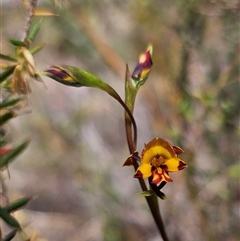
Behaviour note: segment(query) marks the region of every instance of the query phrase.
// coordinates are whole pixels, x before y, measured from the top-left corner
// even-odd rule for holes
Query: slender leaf
[[[18,229],[15,229],[13,230],[4,237],[2,241],[10,241],[11,240],[16,236]]]
[[[39,22],[34,24],[34,25],[30,30],[28,36],[28,40],[29,38],[30,42],[33,42],[35,40],[35,36],[36,37],[41,25],[40,22],[42,21]]]
[[[13,45],[17,47],[27,47],[27,44],[24,42],[19,40],[11,39],[8,41]]]
[[[11,111],[7,111],[7,112],[3,114],[1,113],[3,115],[0,115],[0,126],[1,126],[11,119],[16,116],[15,112]]]
[[[19,154],[23,152],[24,149],[28,146],[29,142],[30,141],[25,141],[25,142],[21,144],[15,148],[10,152],[6,154],[0,158],[0,169],[4,168],[5,167],[11,162],[13,161],[15,157],[19,155]]]
[[[8,68],[4,72],[0,74],[0,83],[1,83],[11,75],[14,71],[16,67],[16,65],[15,65],[13,66],[12,66]]]
[[[24,197],[22,198],[17,200],[9,204],[6,208],[9,213],[12,212],[13,212],[19,209],[24,207],[24,206],[28,204],[28,202],[33,198],[28,197]]]
[[[15,98],[13,99],[7,99],[0,103],[0,109],[7,107],[13,106],[19,102],[20,100],[20,98]]]
[[[37,53],[42,50],[45,46],[46,44],[45,43],[40,45],[39,45],[31,49],[30,48],[30,53],[33,55]]]
[[[58,15],[53,12],[49,10],[42,10],[36,9],[35,13],[34,11],[34,16],[39,16],[43,17],[50,16],[60,16]]]
[[[0,59],[3,59],[8,61],[17,62],[17,59],[14,58],[7,55],[4,55],[0,53]]]
[[[1,208],[0,206],[0,216],[6,223],[12,227],[16,228],[20,228],[20,224],[19,223],[14,217],[10,215],[6,208]]]

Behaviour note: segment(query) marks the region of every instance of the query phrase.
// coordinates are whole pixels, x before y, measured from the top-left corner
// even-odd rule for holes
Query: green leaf
[[[30,200],[32,200],[32,198],[28,197],[24,197],[22,198],[21,198],[11,203],[7,206],[6,207],[6,208],[9,213],[12,212],[13,212],[19,209],[25,207],[23,206],[27,205]]]
[[[20,98],[15,98],[13,99],[7,99],[1,102],[0,105],[0,109],[13,106],[19,102],[20,100]]]
[[[24,42],[19,40],[11,39],[8,41],[13,45],[17,47],[27,47],[27,44]]]
[[[0,59],[3,59],[8,61],[17,62],[17,59],[14,58],[7,55],[4,55],[0,53]]]
[[[14,71],[16,67],[16,65],[15,65],[13,66],[12,66],[8,68],[4,72],[0,74],[0,83],[1,83],[11,75]]]
[[[34,24],[32,28],[30,30],[28,34],[28,36],[27,36],[31,43],[33,42],[40,28],[41,24],[40,25],[41,21],[39,22]]]
[[[15,112],[11,111],[7,111],[5,114],[1,115],[0,116],[0,126],[1,126],[11,119],[16,116]]]
[[[43,44],[39,45],[31,49],[30,48],[30,53],[33,55],[37,53],[42,50],[45,46],[47,44]]]
[[[16,236],[18,229],[15,229],[13,230],[4,237],[2,241],[10,241],[11,240]]]
[[[16,156],[17,156],[21,153],[22,153],[24,149],[28,146],[29,142],[30,141],[25,141],[25,142],[21,144],[15,148],[11,151],[0,158],[0,169],[5,168],[8,164],[12,162]]]
[[[14,217],[9,214],[6,208],[1,208],[0,206],[0,216],[6,223],[12,227],[16,228],[20,228],[20,224],[19,223]]]

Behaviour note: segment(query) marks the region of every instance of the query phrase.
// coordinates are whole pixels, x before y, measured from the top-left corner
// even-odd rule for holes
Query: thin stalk
[[[156,195],[150,195],[152,196],[147,196],[145,197],[156,225],[164,241],[169,241],[169,240],[166,233],[163,221],[161,215]],[[128,65],[126,65],[125,90],[125,101],[126,105],[133,115],[135,101],[138,89],[134,86],[132,85],[130,81],[129,81],[131,77],[129,72]],[[128,113],[125,112],[125,122],[126,136],[130,153],[131,154],[135,151],[136,151],[137,140],[133,140],[132,131],[132,126],[131,119],[128,114]],[[139,183],[141,187],[142,191],[147,191],[148,189],[144,180],[142,179],[138,179]],[[133,164],[135,171],[136,171],[139,166],[137,162],[134,162]]]
[[[28,45],[29,45],[28,36],[29,31],[31,26],[31,24],[34,14],[35,9],[37,5],[38,0],[29,0],[30,5],[29,10],[28,16],[25,27],[24,28],[24,34],[23,41]]]
[[[95,87],[103,90],[106,91],[106,89],[108,89],[107,93],[120,103],[125,110],[126,115],[127,115],[129,126],[128,132],[129,132],[127,136],[131,137],[131,141],[129,138],[130,143],[134,146],[132,147],[136,146],[137,138],[137,126],[131,110],[125,103],[121,98],[119,95],[112,87],[105,83],[105,84],[108,88],[102,88],[102,86],[95,86]],[[134,138],[132,138],[132,126],[133,124],[133,128]]]

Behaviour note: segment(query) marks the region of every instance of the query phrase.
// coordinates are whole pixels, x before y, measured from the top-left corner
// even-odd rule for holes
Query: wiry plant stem
[[[24,28],[24,34],[23,41],[28,45],[29,45],[28,38],[27,38],[30,28],[33,16],[34,16],[35,9],[37,5],[38,0],[29,0],[30,5],[28,11],[28,16],[26,24]]]
[[[146,196],[146,200],[150,209],[152,215],[158,229],[164,241],[169,241],[169,240],[165,231],[164,223],[163,222],[160,211],[157,198],[155,194],[150,196]],[[137,95],[138,88],[132,85],[130,81],[129,81],[131,77],[129,72],[128,65],[126,66],[125,87],[125,102],[131,113],[133,113],[136,95]],[[133,140],[132,131],[132,125],[131,120],[128,114],[125,111],[125,122],[126,134],[129,150],[131,155],[134,151],[136,151],[137,140]],[[144,180],[142,179],[138,179],[139,183],[141,187],[142,191],[147,191],[148,189]],[[137,162],[133,162],[133,164],[135,171],[138,169],[139,165]]]

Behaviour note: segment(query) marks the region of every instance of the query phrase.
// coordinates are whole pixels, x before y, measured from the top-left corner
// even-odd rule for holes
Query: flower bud
[[[148,77],[152,66],[153,65],[151,57],[152,55],[152,46],[150,45],[146,51],[140,55],[139,60],[139,61],[133,72],[131,77],[134,82],[135,82],[137,87],[139,88],[140,86],[144,84]]]

